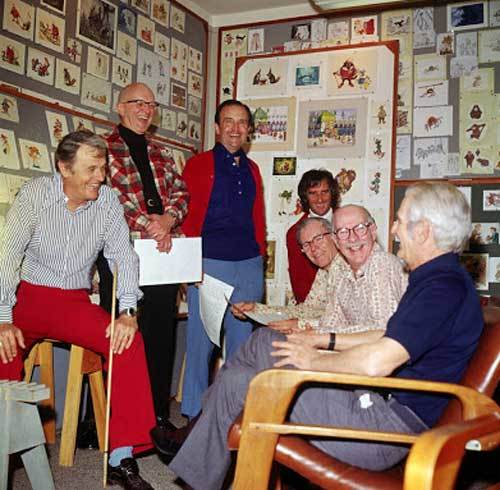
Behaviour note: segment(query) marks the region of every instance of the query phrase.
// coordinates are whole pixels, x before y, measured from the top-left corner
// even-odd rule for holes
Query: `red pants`
[[[0,379],[20,380],[23,369],[23,360],[32,345],[40,339],[49,338],[81,346],[104,356],[107,362],[109,351],[109,339],[105,338],[105,331],[110,322],[110,317],[102,308],[91,303],[86,290],[69,290],[33,285],[22,281],[17,291],[17,302],[13,311],[14,324],[23,331],[26,346],[25,350],[18,348],[18,354],[12,362],[6,364],[0,363]],[[134,452],[152,448],[149,431],[155,424],[152,396],[144,351],[142,336],[137,332],[132,345],[121,354],[115,354],[113,360],[113,372],[111,396],[110,449],[125,446],[134,446]]]

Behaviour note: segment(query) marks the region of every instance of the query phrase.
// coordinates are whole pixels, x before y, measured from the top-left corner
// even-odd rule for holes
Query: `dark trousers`
[[[144,294],[140,304],[138,322],[143,339],[150,378],[156,416],[168,419],[170,391],[175,342],[176,300],[179,285],[175,284],[164,285],[144,286],[140,288]],[[110,313],[112,298],[112,275],[107,261],[101,253],[97,260],[97,266],[100,278],[99,286],[101,306]]]

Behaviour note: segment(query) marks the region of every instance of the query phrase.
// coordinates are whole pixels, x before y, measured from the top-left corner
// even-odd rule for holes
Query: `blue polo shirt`
[[[390,318],[385,336],[393,339],[402,345],[410,355],[410,359],[393,374],[395,377],[455,383],[460,382],[469,361],[477,346],[483,327],[483,318],[478,295],[469,274],[459,265],[458,254],[448,253],[427,262],[410,273],[408,287],[394,315]],[[413,410],[429,427],[434,425],[449,401],[449,397],[415,392],[394,391],[393,396],[401,403]]]
[[[222,144],[218,143],[214,147],[215,173],[213,186],[208,208],[202,230],[202,247],[203,257],[220,260],[237,261],[256,257],[260,255],[259,247],[255,237],[253,217],[253,208],[256,195],[256,186],[250,169],[248,157],[241,149],[233,155]],[[235,162],[235,157],[239,157],[239,164]]]

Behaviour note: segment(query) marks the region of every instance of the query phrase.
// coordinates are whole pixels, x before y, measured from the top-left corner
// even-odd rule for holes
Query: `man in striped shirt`
[[[110,341],[115,354],[111,398],[110,443],[109,478],[128,489],[148,490],[153,488],[139,476],[137,464],[131,453],[151,448],[149,430],[156,424],[142,338],[137,332],[137,322],[134,312],[141,293],[138,287],[138,259],[132,248],[122,206],[112,190],[104,185],[107,150],[104,140],[88,131],[77,131],[66,136],[58,146],[55,157],[58,173],[34,179],[21,188],[8,214],[0,246],[0,379],[21,380],[24,356],[35,342],[46,337],[82,346],[107,357]],[[104,310],[90,302],[88,294],[92,267],[101,249],[113,269],[118,271],[117,292],[120,314],[116,321],[113,336],[110,340],[110,317]]]

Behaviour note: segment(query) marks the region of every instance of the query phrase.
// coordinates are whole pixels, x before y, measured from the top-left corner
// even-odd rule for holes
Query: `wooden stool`
[[[74,458],[83,378],[84,373],[88,375],[100,450],[104,451],[104,438],[106,398],[103,378],[101,357],[93,352],[73,344],[71,346],[66,389],[66,394],[60,447],[59,462],[61,466],[72,466]],[[46,340],[34,345],[25,362],[25,380],[30,381],[34,366],[40,366],[40,381],[50,388],[51,394],[48,400],[41,403],[51,410],[55,412],[54,391],[53,343],[58,341]],[[47,442],[55,443],[55,419],[51,418],[44,422],[43,426]]]

